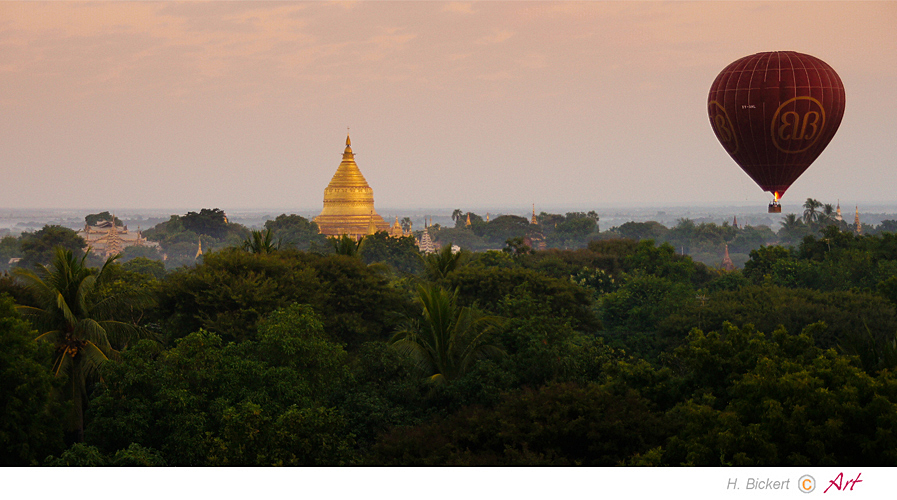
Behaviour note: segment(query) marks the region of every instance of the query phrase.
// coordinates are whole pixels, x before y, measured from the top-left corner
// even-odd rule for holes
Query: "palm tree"
[[[408,217],[403,217],[403,218],[400,223],[403,230],[407,232],[411,230],[412,224],[412,220]]]
[[[339,237],[334,237],[328,238],[330,241],[334,249],[336,254],[355,257],[359,255],[359,251],[362,240],[357,241],[345,234]]]
[[[823,225],[836,225],[837,223],[835,218],[836,214],[836,210],[834,206],[830,204],[824,204],[822,212],[820,219]]]
[[[782,228],[787,231],[792,232],[800,228],[804,227],[804,222],[794,214],[787,214],[781,222]]]
[[[456,223],[456,227],[457,227],[459,220],[460,222],[463,218],[464,214],[461,210],[462,209],[454,209],[451,216],[452,220]]]
[[[433,383],[441,383],[455,379],[469,370],[478,359],[504,356],[504,351],[490,342],[490,336],[502,323],[503,318],[481,314],[478,310],[468,307],[459,307],[457,303],[458,289],[451,293],[435,285],[419,285],[417,301],[422,307],[422,321],[410,320],[396,332],[390,341],[391,345],[399,351],[408,354],[414,359],[416,368]]]
[[[818,210],[824,205],[816,199],[808,198],[803,206],[804,208],[803,217],[805,224],[810,225],[819,222],[821,214]]]
[[[271,227],[264,232],[255,230],[251,231],[251,237],[243,241],[242,248],[247,251],[255,254],[272,253],[278,250],[281,242],[273,243]]]
[[[119,256],[109,257],[97,273],[85,265],[89,250],[79,259],[69,250],[57,246],[50,267],[39,265],[38,273],[23,269],[15,269],[15,274],[24,281],[36,298],[38,307],[16,306],[22,314],[39,331],[36,340],[50,342],[55,345],[56,351],[52,371],[56,377],[68,377],[66,396],[72,399],[72,424],[78,442],[83,441],[83,416],[87,399],[87,383],[95,378],[99,366],[117,353],[113,346],[123,347],[132,338],[142,336],[144,330],[134,325],[112,319],[114,313],[132,307],[147,307],[153,302],[150,297],[136,290],[128,294],[101,296],[97,293],[111,263]]]
[[[446,277],[454,271],[463,266],[466,260],[466,254],[462,252],[453,253],[451,247],[451,243],[442,247],[440,251],[432,254],[425,255],[421,255],[425,268],[426,273],[428,278],[434,281]]]

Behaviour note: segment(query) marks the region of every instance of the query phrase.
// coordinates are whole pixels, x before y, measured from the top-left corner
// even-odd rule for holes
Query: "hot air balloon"
[[[724,148],[735,161],[763,190],[773,193],[774,199],[769,206],[769,213],[781,213],[779,200],[791,185],[825,149],[839,127],[845,109],[845,92],[839,76],[828,64],[812,56],[791,51],[757,53],[737,60],[726,67],[716,78],[711,87],[708,98],[708,112],[712,128]]]

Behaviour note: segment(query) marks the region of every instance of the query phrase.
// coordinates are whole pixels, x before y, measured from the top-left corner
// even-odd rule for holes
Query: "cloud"
[[[509,30],[499,30],[490,35],[479,38],[475,43],[484,45],[501,43],[506,41],[513,37],[515,33]]]
[[[443,7],[442,12],[451,12],[465,14],[472,14],[475,12],[472,7],[472,4],[468,2],[450,2]]]

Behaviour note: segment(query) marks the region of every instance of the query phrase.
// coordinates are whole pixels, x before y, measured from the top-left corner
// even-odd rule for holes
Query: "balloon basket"
[[[781,213],[782,209],[781,205],[777,204],[770,204],[768,207],[768,213]]]

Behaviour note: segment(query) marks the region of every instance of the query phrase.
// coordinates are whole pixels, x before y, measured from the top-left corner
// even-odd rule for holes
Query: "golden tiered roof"
[[[317,224],[321,233],[328,236],[339,236],[345,234],[357,239],[371,233],[374,228],[378,231],[387,231],[390,227],[374,209],[373,191],[360,171],[355,161],[350,139],[347,134],[346,146],[341,162],[324,193],[323,210],[314,220]]]
[[[400,238],[406,236],[406,233],[401,225],[398,220],[398,216],[396,216],[394,224],[391,227],[389,231],[390,236],[396,238]]]

